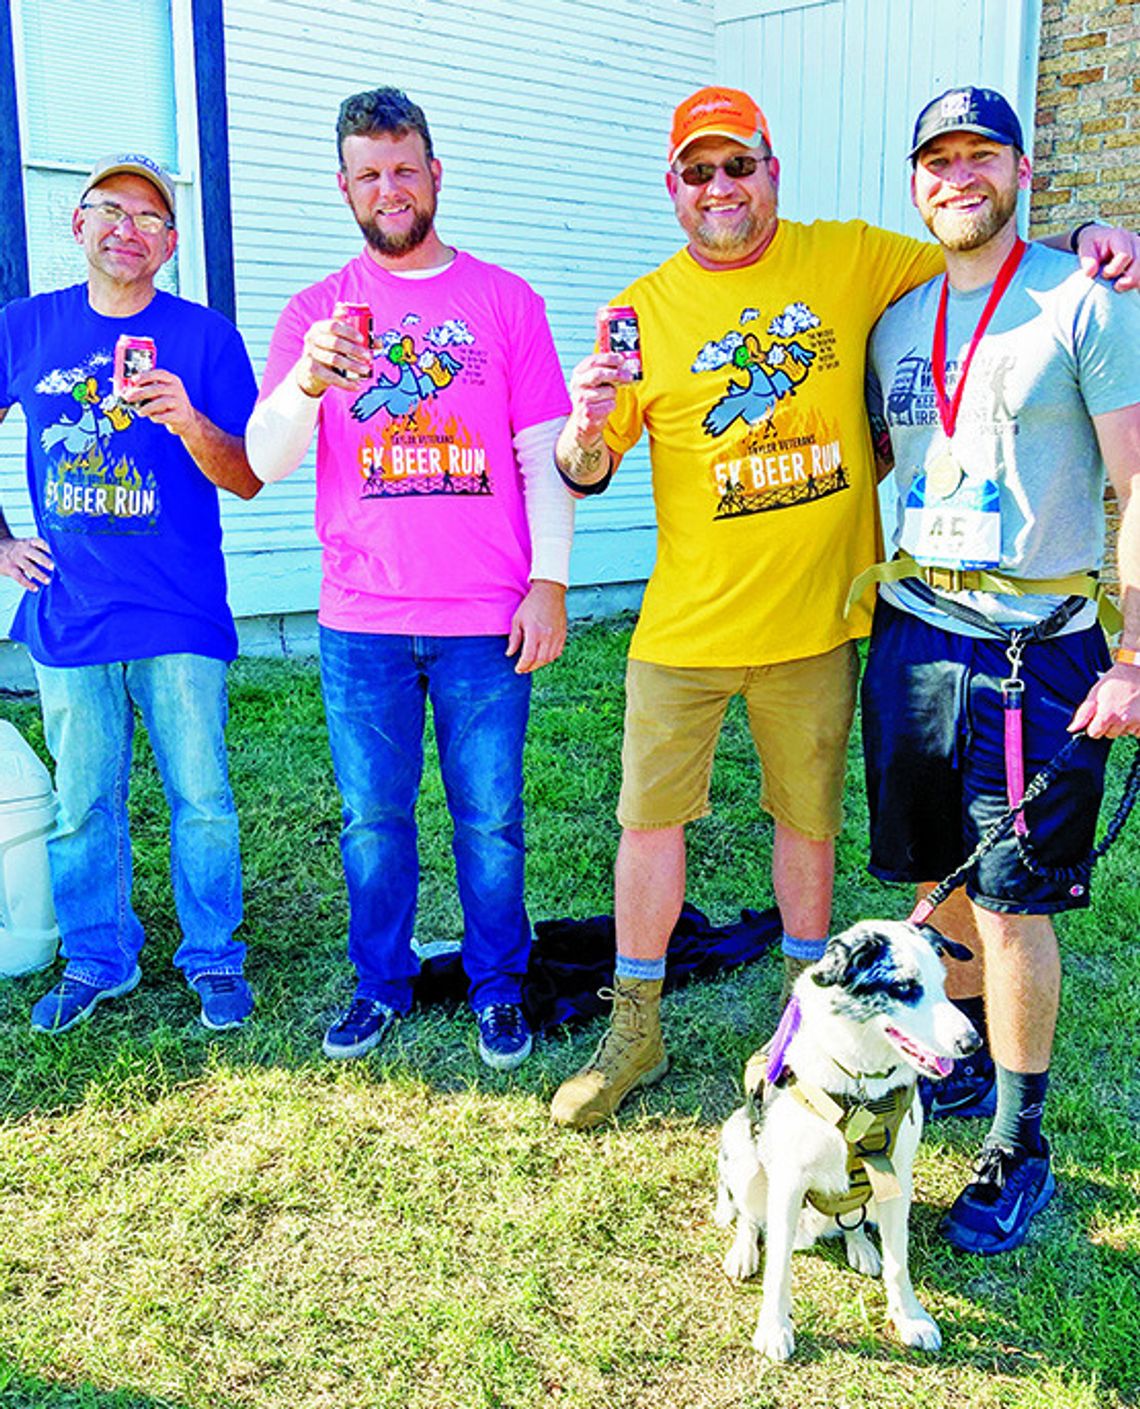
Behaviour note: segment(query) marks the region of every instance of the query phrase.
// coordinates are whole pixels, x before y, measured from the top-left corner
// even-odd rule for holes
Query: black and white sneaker
[[[478,1055],[489,1068],[502,1071],[514,1069],[527,1059],[533,1048],[533,1037],[519,1006],[511,1003],[493,1003],[480,1010],[476,1015],[479,1034]]]
[[[380,1000],[357,997],[326,1031],[322,1046],[324,1055],[332,1059],[351,1059],[361,1057],[378,1045],[397,1016],[394,1010]]]

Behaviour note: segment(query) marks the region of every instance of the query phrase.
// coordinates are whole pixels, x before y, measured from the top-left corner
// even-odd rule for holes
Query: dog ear
[[[849,952],[846,945],[833,939],[826,948],[823,956],[814,966],[811,971],[812,981],[820,987],[829,987],[841,983],[846,972],[849,956]]]
[[[889,946],[886,937],[874,929],[864,926],[857,926],[832,939],[812,974],[813,981],[823,987],[850,982],[856,974],[869,970]]]
[[[928,924],[924,924],[918,927],[920,931],[940,957],[948,956],[960,961],[965,961],[974,958],[973,951],[966,946],[943,935],[939,930]]]

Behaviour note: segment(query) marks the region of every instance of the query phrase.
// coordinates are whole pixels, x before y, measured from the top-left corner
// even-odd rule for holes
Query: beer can
[[[125,388],[134,386],[138,377],[144,373],[153,370],[157,365],[156,341],[148,337],[123,334],[116,340],[113,369],[113,393],[119,397]]]
[[[639,325],[636,310],[631,306],[603,306],[597,310],[596,319],[598,350],[623,354],[626,368],[634,380],[642,380],[643,370]]]
[[[333,315],[336,320],[352,324],[364,338],[366,347],[371,351],[372,343],[372,316],[369,304],[337,302],[334,307]]]

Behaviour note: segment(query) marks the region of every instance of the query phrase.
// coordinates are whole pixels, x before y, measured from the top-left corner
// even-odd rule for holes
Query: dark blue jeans
[[[191,654],[174,654],[118,663],[59,668],[36,665],[47,744],[55,760],[59,813],[48,847],[53,892],[68,975],[100,987],[117,986],[133,972],[144,934],[131,903],[132,867],[127,804],[136,705],[146,726],[171,812],[171,870],[175,904],[183,936],[173,960],[190,981],[202,973],[241,974],[246,946],[233,937],[242,915],[238,822],[228,778],[224,733],[227,711],[225,662]]]
[[[357,996],[381,1000],[400,1012],[410,1008],[417,963],[411,950],[419,875],[415,808],[422,774],[425,701],[431,699],[442,776],[453,826],[453,849],[464,922],[463,958],[472,1008],[519,1000],[532,937],[525,908],[522,758],[530,695],[530,675],[516,675],[503,637],[421,637],[345,632],[322,627],[320,637],[322,685],[333,765],[343,804],[342,854],[349,898],[349,957],[358,973]]]

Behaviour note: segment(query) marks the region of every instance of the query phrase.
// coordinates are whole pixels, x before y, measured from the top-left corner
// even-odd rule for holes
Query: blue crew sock
[[[806,962],[813,963],[822,958],[828,941],[828,936],[818,939],[802,939],[789,935],[786,931],[782,933],[781,947],[784,957]]]
[[[1005,1148],[1023,1151],[1032,1155],[1040,1155],[1044,1148],[1041,1127],[1049,1073],[1017,1073],[995,1064],[997,1092],[997,1108],[987,1140]]]
[[[666,959],[664,955],[657,959],[642,959],[626,956],[619,953],[616,958],[615,971],[615,978],[655,981],[664,979],[666,972]]]

